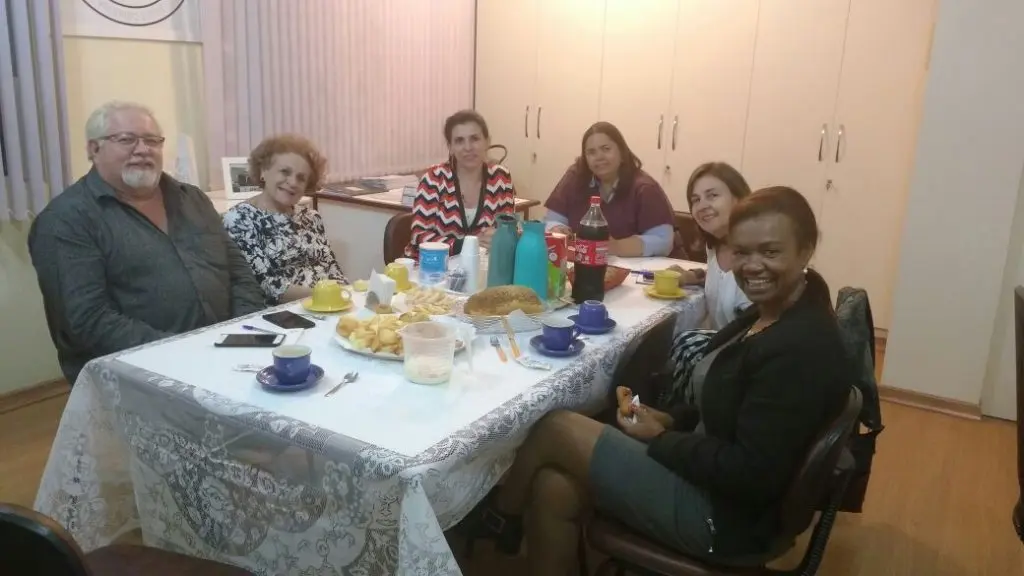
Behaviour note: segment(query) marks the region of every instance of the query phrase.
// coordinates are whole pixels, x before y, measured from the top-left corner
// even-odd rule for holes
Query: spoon
[[[265,367],[254,364],[240,364],[233,367],[233,371],[258,373]]]
[[[324,396],[328,397],[334,394],[346,384],[353,382],[359,377],[359,373],[354,371],[352,372],[346,373],[343,377],[342,381],[326,393]]]

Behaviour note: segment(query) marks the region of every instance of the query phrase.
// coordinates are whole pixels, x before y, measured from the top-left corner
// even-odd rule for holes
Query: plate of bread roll
[[[554,308],[542,301],[532,289],[524,286],[507,285],[488,288],[479,292],[456,304],[453,311],[456,318],[474,325],[480,333],[505,333],[504,321],[508,323],[513,332],[523,332],[541,329],[540,319]]]

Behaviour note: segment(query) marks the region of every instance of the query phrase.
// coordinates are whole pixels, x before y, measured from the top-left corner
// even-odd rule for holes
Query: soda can
[[[568,248],[568,242],[565,233],[545,233],[548,257],[548,293],[550,299],[560,299],[565,295]]]

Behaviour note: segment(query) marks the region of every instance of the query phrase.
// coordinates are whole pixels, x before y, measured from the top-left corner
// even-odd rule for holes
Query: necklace
[[[762,324],[760,318],[748,329],[746,333],[746,337],[749,337],[758,334],[775,323],[774,320],[763,323]]]
[[[766,321],[759,317],[751,327],[746,332],[744,338],[748,338],[762,332],[769,327],[776,323],[781,314],[774,319]],[[806,286],[806,280],[804,280],[787,300],[783,310],[787,309],[795,303],[801,296]]]

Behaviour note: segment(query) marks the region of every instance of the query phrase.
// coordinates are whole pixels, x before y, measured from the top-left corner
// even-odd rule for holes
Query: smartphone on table
[[[264,320],[284,329],[304,329],[313,328],[317,325],[313,321],[300,315],[290,311],[280,311],[261,316]]]
[[[217,347],[252,348],[269,348],[278,346],[283,343],[285,336],[282,334],[223,334],[218,337],[214,344]]]

